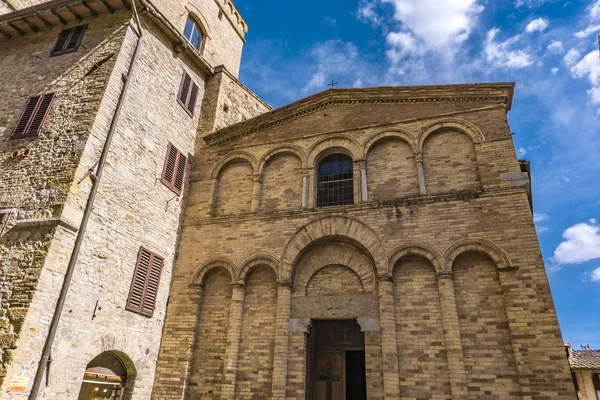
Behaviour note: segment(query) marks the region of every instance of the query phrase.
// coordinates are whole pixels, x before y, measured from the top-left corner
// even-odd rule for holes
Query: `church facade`
[[[533,221],[527,163],[518,161],[507,119],[513,96],[513,83],[355,89],[333,89],[205,136],[198,145],[152,397],[158,399],[575,399],[575,394]]]

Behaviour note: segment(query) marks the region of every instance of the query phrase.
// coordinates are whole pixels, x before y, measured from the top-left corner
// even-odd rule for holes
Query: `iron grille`
[[[325,158],[319,167],[317,186],[317,207],[335,206],[352,204],[354,203],[353,176],[352,160],[347,156],[340,154],[335,154]]]

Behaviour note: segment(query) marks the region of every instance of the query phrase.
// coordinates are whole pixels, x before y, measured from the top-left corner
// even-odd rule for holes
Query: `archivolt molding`
[[[204,264],[198,269],[194,275],[192,281],[193,285],[203,286],[205,278],[209,271],[215,268],[224,268],[229,272],[233,284],[237,275],[235,271],[236,269],[234,263],[229,260],[225,258],[218,258],[209,261]]]
[[[358,141],[350,136],[346,135],[334,135],[319,140],[312,145],[307,153],[308,155],[305,167],[310,168],[316,167],[316,163],[322,154],[323,153],[329,150],[345,150],[352,158],[355,161],[364,159],[364,155],[362,151],[362,148]]]
[[[202,30],[202,34],[206,37],[211,37],[211,29],[208,21],[200,9],[190,2],[188,2],[186,8],[189,13],[194,20],[199,24]]]
[[[408,243],[400,246],[391,251],[388,257],[389,263],[389,275],[393,274],[394,268],[400,260],[407,256],[414,255],[422,257],[431,262],[437,273],[443,270],[444,265],[442,256],[433,248],[425,244],[412,242],[414,243]]]
[[[261,266],[268,266],[272,268],[276,276],[276,280],[279,280],[279,271],[280,267],[279,262],[275,257],[268,255],[258,255],[250,258],[243,263],[237,275],[237,282],[245,282],[246,278],[248,274],[254,267]]]
[[[387,129],[383,131],[377,132],[371,136],[364,146],[363,151],[366,158],[369,152],[373,146],[382,140],[390,138],[396,138],[405,142],[410,145],[414,153],[418,152],[417,151],[417,142],[415,136],[408,131],[396,128],[392,129]]]
[[[257,168],[257,163],[256,159],[252,154],[242,151],[236,151],[229,154],[220,160],[215,166],[211,174],[211,179],[216,179],[221,171],[223,167],[224,167],[229,163],[234,160],[239,159],[245,160],[250,163],[253,170],[253,175]]]
[[[294,145],[280,145],[270,149],[266,154],[262,156],[258,163],[258,174],[262,176],[264,168],[268,161],[274,157],[281,154],[293,154],[297,156],[301,162],[303,168],[306,164],[306,155],[303,150],[299,147]]]
[[[378,235],[370,228],[362,222],[356,219],[345,216],[328,216],[314,220],[297,230],[285,247],[281,260],[281,265],[280,280],[292,281],[292,271],[300,257],[303,253],[314,245],[328,238],[343,238],[353,243],[364,250],[368,256],[372,259],[378,275],[387,273],[387,259],[385,249]]]
[[[503,250],[497,245],[484,239],[478,238],[473,239],[464,239],[452,245],[444,254],[445,270],[450,271],[452,270],[455,259],[464,252],[478,252],[483,253],[490,257],[495,263],[497,268],[500,269],[512,268],[513,266],[509,258]]]
[[[422,153],[425,140],[431,134],[441,129],[450,128],[460,131],[468,135],[474,143],[480,143],[486,140],[483,134],[475,125],[468,121],[454,118],[455,119],[447,119],[435,122],[427,126],[420,131],[417,141],[417,152]]]

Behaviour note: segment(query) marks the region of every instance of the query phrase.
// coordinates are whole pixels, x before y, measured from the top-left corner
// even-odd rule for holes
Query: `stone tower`
[[[87,399],[96,392],[117,399],[150,399],[184,207],[187,197],[197,137],[271,109],[237,79],[246,24],[230,0],[175,1],[171,0],[59,0],[49,1],[3,0],[0,4],[0,86],[6,94],[0,102],[0,398]]]
[[[507,118],[515,85],[508,83],[466,85],[333,89],[206,135],[198,145],[153,393],[153,399],[414,399],[576,399],[533,221],[527,163],[517,159]]]

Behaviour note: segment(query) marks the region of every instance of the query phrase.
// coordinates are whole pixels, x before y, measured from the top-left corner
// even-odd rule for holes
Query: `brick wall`
[[[392,200],[396,198],[410,196],[419,194],[416,165],[413,151],[407,142],[392,138],[379,141],[373,147],[369,149],[367,156],[368,183],[368,198],[374,200]]]
[[[336,266],[327,266],[318,270],[311,278],[306,289],[306,296],[323,296],[344,293],[362,293],[363,289],[361,280],[355,272],[344,266],[338,265]]]
[[[235,160],[226,165],[221,171],[218,177],[218,185],[216,189],[215,202],[215,215],[241,214],[250,212],[251,203],[254,184],[253,183],[253,172],[250,164],[242,160]]]
[[[260,202],[261,210],[267,213],[286,210],[297,210],[301,208],[302,202],[302,175],[299,173],[302,169],[301,160],[296,156],[292,154],[280,154],[268,160],[264,168],[262,175],[262,194]]]

